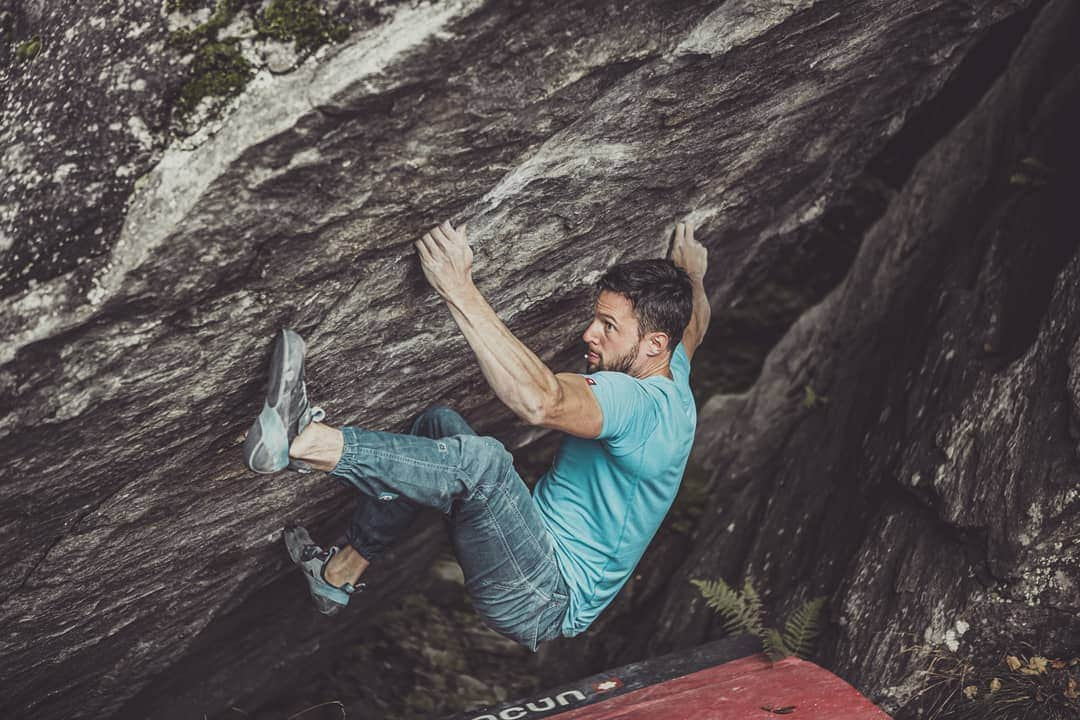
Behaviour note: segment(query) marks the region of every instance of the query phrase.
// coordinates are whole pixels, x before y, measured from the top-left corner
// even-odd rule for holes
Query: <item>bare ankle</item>
[[[295,438],[290,446],[289,453],[290,457],[305,461],[318,470],[331,471],[338,463],[342,454],[344,446],[344,438],[340,431],[320,423],[310,423],[307,428]]]
[[[301,433],[294,438],[289,448],[289,457],[302,458],[306,455],[311,453],[317,437],[319,433],[318,429],[319,423],[310,423]]]
[[[339,569],[334,569],[329,564],[323,568],[323,578],[326,582],[335,587],[341,587],[347,583],[355,585],[360,575]]]
[[[346,583],[355,585],[370,563],[351,546],[345,546],[335,554],[323,568],[323,577],[329,584],[340,587]]]

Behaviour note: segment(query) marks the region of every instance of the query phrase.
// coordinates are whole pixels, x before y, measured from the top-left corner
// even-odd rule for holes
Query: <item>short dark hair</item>
[[[606,290],[621,294],[629,300],[638,319],[639,336],[658,331],[667,334],[669,338],[669,351],[674,351],[691,319],[693,307],[693,286],[688,274],[668,259],[650,259],[621,263],[608,269],[595,285],[597,294]]]

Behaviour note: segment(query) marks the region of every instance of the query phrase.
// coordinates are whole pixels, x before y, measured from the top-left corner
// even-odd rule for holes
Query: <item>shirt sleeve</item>
[[[586,376],[586,382],[591,388],[600,406],[603,417],[601,432],[597,439],[606,443],[613,454],[618,455],[637,449],[653,432],[657,424],[655,403],[641,382],[626,373],[602,371]]]
[[[684,346],[680,341],[672,355],[672,359],[669,366],[674,380],[680,384],[689,385],[690,361]]]

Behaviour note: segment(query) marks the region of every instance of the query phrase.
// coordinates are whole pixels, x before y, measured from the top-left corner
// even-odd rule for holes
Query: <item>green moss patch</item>
[[[315,0],[273,0],[267,7],[255,26],[261,36],[282,41],[293,41],[297,51],[303,54],[311,53],[323,45],[334,42],[340,42],[347,38],[350,30],[349,25],[335,20],[324,13]]]
[[[184,114],[192,112],[202,99],[208,96],[227,98],[239,94],[247,84],[254,72],[249,62],[240,54],[237,41],[211,42],[199,47],[192,65],[192,76],[182,88],[178,105],[179,111]]]
[[[34,37],[18,44],[15,49],[15,53],[16,57],[19,61],[26,62],[31,60],[37,56],[43,47],[42,40],[38,37]]]
[[[184,47],[194,50],[202,43],[218,40],[219,31],[227,27],[244,5],[246,0],[218,0],[211,15],[206,22],[191,30],[178,30],[170,35],[169,40],[173,45]],[[178,10],[182,8],[189,8],[180,11],[191,12],[201,4],[191,0],[172,0]],[[234,38],[221,38],[230,40]]]
[[[309,55],[323,45],[345,40],[350,32],[349,24],[329,16],[316,0],[274,0],[259,13],[257,0],[215,0],[211,17],[196,27],[174,31],[168,38],[170,44],[184,53],[194,53],[188,77],[182,86],[176,108],[179,120],[186,121],[204,98],[215,97],[225,100],[240,93],[254,74],[254,69],[239,51],[241,38],[230,36],[226,31],[241,12],[249,13],[256,29],[256,37],[260,39],[293,42],[299,56]],[[167,0],[166,11],[189,14],[208,6],[207,0]]]

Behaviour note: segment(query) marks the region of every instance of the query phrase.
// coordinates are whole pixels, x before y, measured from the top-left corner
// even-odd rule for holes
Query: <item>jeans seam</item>
[[[508,543],[504,532],[485,496],[484,506],[487,514],[490,518],[509,559],[513,564],[515,570],[521,579],[524,586],[541,597],[545,597],[544,593],[536,587],[534,583],[528,579]],[[524,525],[524,518],[515,504],[511,502],[512,506]],[[504,482],[513,469],[511,466],[504,474],[503,480]],[[509,493],[502,482],[502,490],[509,498]]]
[[[528,581],[506,539],[505,533],[485,497],[484,507],[487,515],[489,516],[509,559],[513,564],[515,570],[529,588],[532,589],[532,584]]]
[[[362,453],[364,453],[382,458],[391,459],[410,465],[444,470],[454,473],[460,472],[460,468],[455,466],[413,459],[407,456],[361,446],[350,450],[344,455],[348,460],[354,460]]]
[[[504,476],[504,482],[501,489],[504,495],[513,509],[522,526],[528,528],[528,524],[525,519],[518,505],[514,502],[512,497],[506,486],[505,481],[510,474],[513,468],[507,470]],[[543,598],[545,603],[550,601],[550,595],[546,594],[526,578],[524,572],[518,567],[518,571],[522,576],[526,584]],[[543,557],[543,548],[530,528],[530,538],[534,545],[534,549],[537,557]]]
[[[543,618],[543,612],[537,612],[537,620],[534,626],[533,634],[531,644],[529,648],[532,652],[536,652],[539,644],[539,630],[540,624]]]

